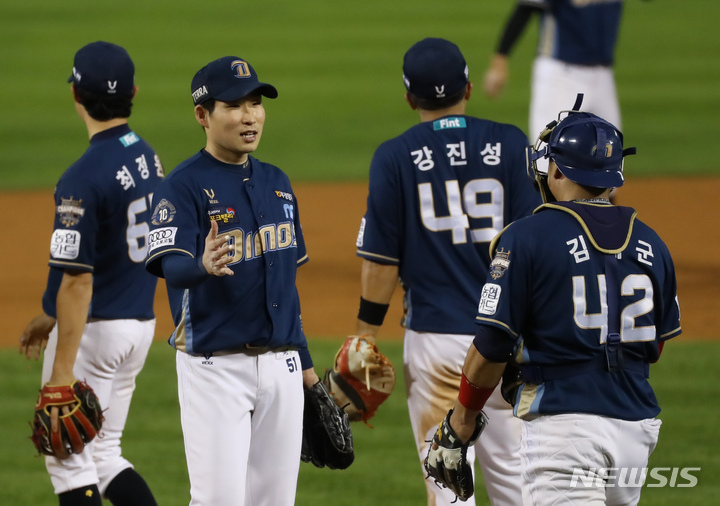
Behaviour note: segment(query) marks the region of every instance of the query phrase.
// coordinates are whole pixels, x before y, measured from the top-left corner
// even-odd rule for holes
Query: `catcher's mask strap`
[[[576,97],[576,100],[572,108],[573,111],[579,111],[583,101],[584,95],[583,93],[578,93]]]

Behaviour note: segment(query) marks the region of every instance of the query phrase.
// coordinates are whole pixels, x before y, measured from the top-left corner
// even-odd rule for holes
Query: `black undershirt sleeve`
[[[535,13],[543,12],[541,8],[522,4],[518,4],[508,20],[500,39],[496,52],[505,55],[509,55],[512,49],[525,29],[531,17]]]

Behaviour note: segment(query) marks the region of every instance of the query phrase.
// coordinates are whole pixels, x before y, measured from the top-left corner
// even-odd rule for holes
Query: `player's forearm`
[[[361,271],[361,298],[370,303],[370,306],[376,309],[383,305],[385,306],[389,305],[398,282],[398,267],[394,265],[381,264],[367,260],[363,260]],[[367,312],[361,307],[358,317],[357,328],[359,334],[369,334],[375,336],[382,323],[382,318],[368,317]]]
[[[74,378],[73,369],[80,343],[87,321],[92,294],[92,288],[93,278],[92,273],[87,272],[79,273],[70,273],[65,271],[57,296],[56,303],[58,334],[58,340],[55,358],[51,377],[49,381],[51,385],[59,385],[71,383]]]

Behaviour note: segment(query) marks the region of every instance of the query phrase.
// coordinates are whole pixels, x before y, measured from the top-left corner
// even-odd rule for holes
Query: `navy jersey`
[[[235,261],[228,264],[235,276],[209,277],[198,286],[187,289],[168,287],[171,309],[176,327],[169,343],[177,349],[192,354],[203,354],[235,349],[247,344],[272,347],[293,346],[306,351],[307,343],[302,329],[299,299],[295,283],[297,266],[308,260],[300,224],[297,203],[288,178],[279,168],[250,157],[247,167],[223,163],[202,150],[173,170],[157,190],[149,242],[149,256],[146,267],[152,273],[162,276],[162,256],[169,254],[189,255],[200,261],[212,220],[219,224],[219,236],[229,235],[236,249],[233,254]]]
[[[489,242],[511,221],[529,214],[542,202],[526,175],[525,158],[526,137],[518,127],[467,116],[448,116],[432,122],[422,122],[401,135],[382,144],[375,153],[370,168],[367,208],[357,240],[357,256],[380,263],[398,265],[407,307],[405,326],[417,331],[463,334],[475,334],[473,317],[490,259],[488,251]]]
[[[150,319],[154,317],[153,302],[157,279],[147,273],[144,266],[147,255],[147,238],[153,193],[164,176],[162,165],[154,150],[125,124],[96,133],[91,139],[89,148],[60,178],[55,189],[55,220],[51,243],[50,268],[46,290],[43,297],[43,311],[56,318],[56,298],[64,270],[91,272],[93,276],[93,290],[89,317],[99,319]]]
[[[539,55],[548,56],[569,63],[579,65],[600,65],[609,66],[613,64],[623,5],[622,0],[523,0],[522,3],[544,8],[540,24],[538,50]]]
[[[582,203],[556,203],[543,205],[534,215],[511,224],[493,243],[495,254],[478,309],[478,323],[499,327],[517,342],[516,359],[526,368],[532,366],[550,379],[525,383],[518,394],[515,410],[518,417],[527,418],[540,414],[589,413],[629,420],[639,420],[656,416],[660,410],[647,377],[648,364],[659,358],[658,343],[681,334],[673,261],[666,246],[654,231],[637,219],[632,208]],[[611,372],[606,365],[613,333],[618,337],[615,356],[622,354],[622,367]]]

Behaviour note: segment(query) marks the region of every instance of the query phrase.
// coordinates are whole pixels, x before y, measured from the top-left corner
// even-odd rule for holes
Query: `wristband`
[[[478,386],[470,382],[463,372],[460,387],[458,398],[460,404],[470,411],[481,411],[495,388],[486,388]]]
[[[358,319],[370,325],[381,326],[389,307],[389,304],[382,304],[369,301],[365,299],[361,296],[360,301],[360,305],[358,313]]]

